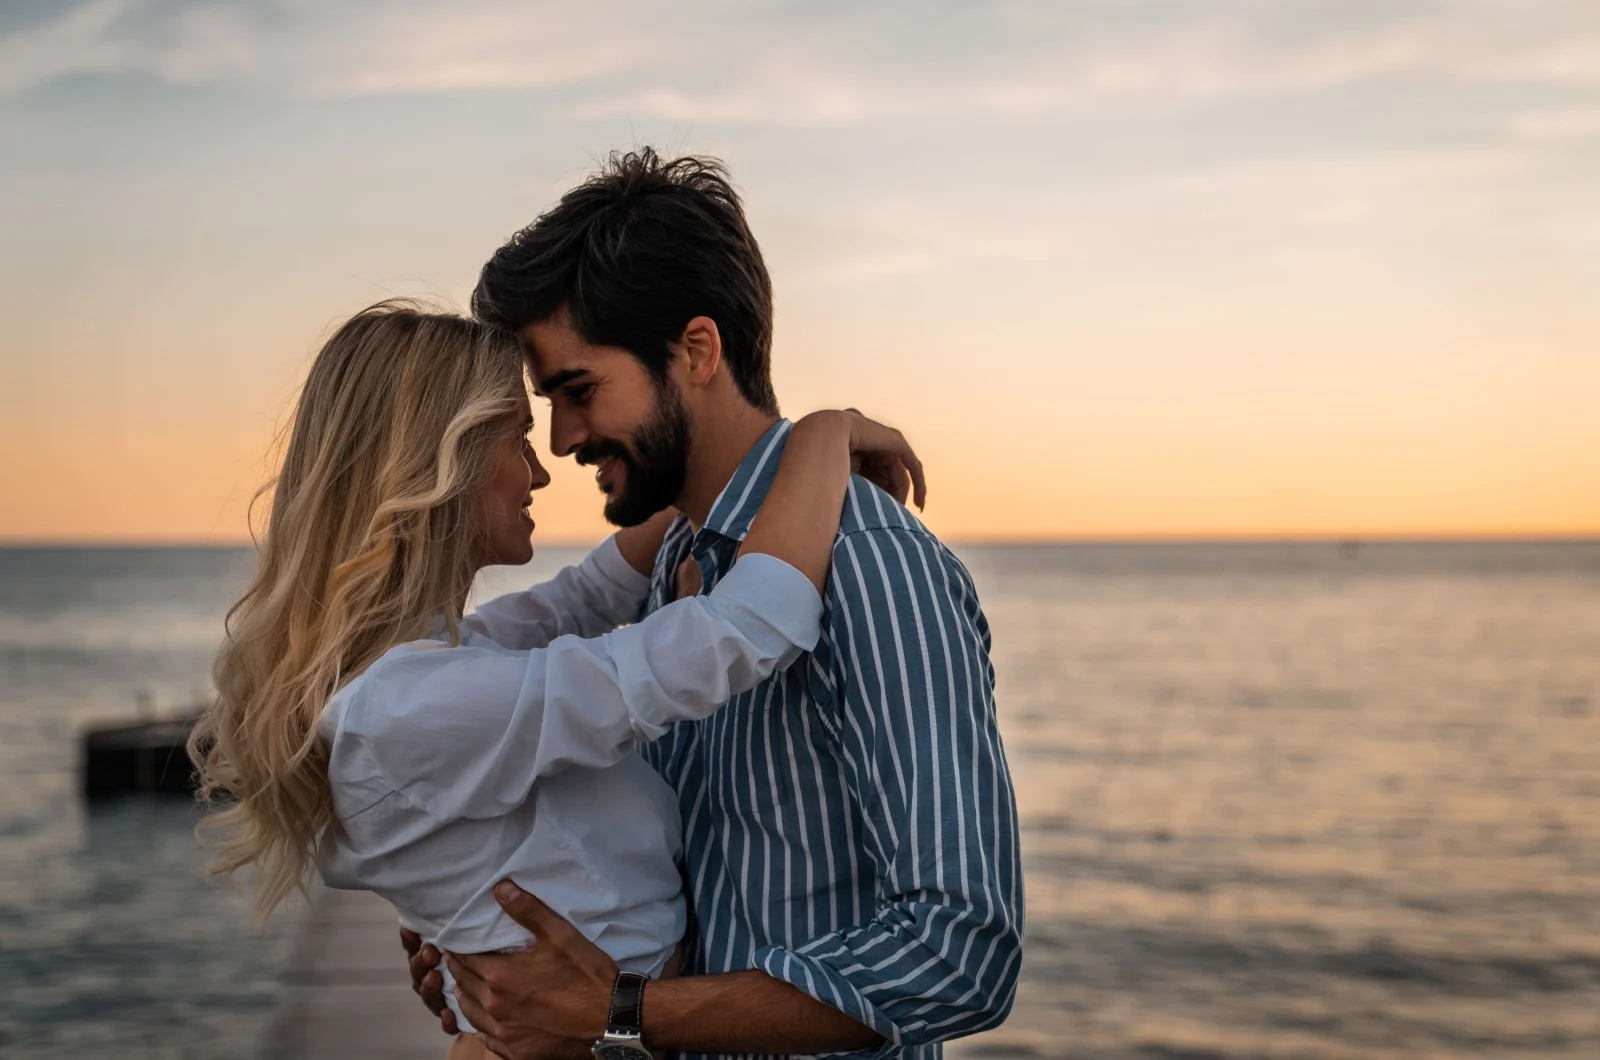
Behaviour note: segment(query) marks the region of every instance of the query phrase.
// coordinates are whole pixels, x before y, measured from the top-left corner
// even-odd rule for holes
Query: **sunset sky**
[[[1119,536],[1600,533],[1600,4],[1592,0],[1061,3],[610,3],[6,0],[0,27],[0,540],[231,541],[245,537],[245,507],[314,349],[341,317],[383,296],[423,293],[463,307],[483,260],[613,148],[641,144],[722,156],[742,190],[777,289],[777,386],[787,414],[849,403],[905,429],[931,468],[930,526],[955,539]],[[594,539],[603,530],[591,477],[564,461],[535,509],[548,540]]]

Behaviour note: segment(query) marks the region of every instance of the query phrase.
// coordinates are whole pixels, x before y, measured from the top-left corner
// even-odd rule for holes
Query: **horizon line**
[[[1479,543],[1600,544],[1600,529],[1580,531],[1410,531],[1354,533],[1322,532],[1204,532],[1023,535],[958,535],[940,539],[950,546],[1019,547],[1062,545],[1264,544],[1422,544]],[[255,547],[250,538],[222,539],[178,536],[167,538],[50,538],[0,537],[0,551],[89,550],[240,550]],[[535,545],[535,552],[540,548],[593,548],[605,538],[565,537],[548,539]]]

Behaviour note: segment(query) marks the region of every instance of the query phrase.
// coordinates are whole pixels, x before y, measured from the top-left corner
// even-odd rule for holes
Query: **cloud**
[[[0,94],[9,94],[74,73],[112,72],[130,69],[137,61],[113,29],[129,6],[126,0],[94,0],[68,12],[57,20],[25,31],[0,36]]]
[[[1406,2],[1377,5],[1320,2],[1264,7],[1243,1],[1120,6],[1013,3],[973,6],[896,2],[843,5],[733,3],[729,0],[527,3],[481,0],[444,4],[397,0],[357,4],[280,0],[219,4],[179,0],[89,0],[48,23],[0,37],[0,94],[15,93],[72,74],[137,73],[177,85],[250,84],[310,95],[529,89],[552,90],[552,106],[578,119],[624,115],[712,125],[848,125],[931,117],[1031,118],[1124,105],[1173,107],[1246,96],[1408,81],[1600,88],[1600,9],[1589,0]]]
[[[552,87],[587,83],[614,74],[640,59],[645,40],[612,32],[604,5],[572,5],[565,12],[552,6],[469,3],[453,6],[395,2],[368,4],[310,4],[288,0],[273,3],[157,4],[144,0],[92,0],[50,23],[0,37],[0,92],[12,93],[66,76],[85,73],[143,74],[174,85],[255,84],[311,95],[353,95],[394,92]]]
[[[1600,107],[1585,108],[1574,107],[1527,111],[1513,116],[1512,131],[1521,138],[1537,141],[1570,141],[1600,139]]]

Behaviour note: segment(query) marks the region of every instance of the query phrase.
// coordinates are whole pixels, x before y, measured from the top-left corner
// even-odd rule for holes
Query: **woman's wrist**
[[[793,444],[798,438],[805,444],[813,444],[825,448],[839,448],[847,455],[851,453],[854,434],[851,414],[837,410],[820,410],[806,415],[796,422],[789,443]]]
[[[833,409],[825,409],[809,413],[799,419],[795,424],[796,430],[804,428],[808,432],[839,434],[846,438],[851,435],[850,412]]]

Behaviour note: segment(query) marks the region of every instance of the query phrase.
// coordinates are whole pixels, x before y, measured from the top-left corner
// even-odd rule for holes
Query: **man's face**
[[[635,526],[676,501],[686,480],[690,438],[689,419],[677,383],[670,377],[658,382],[637,358],[623,348],[589,345],[572,327],[565,309],[548,320],[531,324],[522,329],[538,394],[550,400],[551,448],[555,456],[574,455],[580,464],[596,467],[596,481],[606,498],[604,516],[616,526]]]

